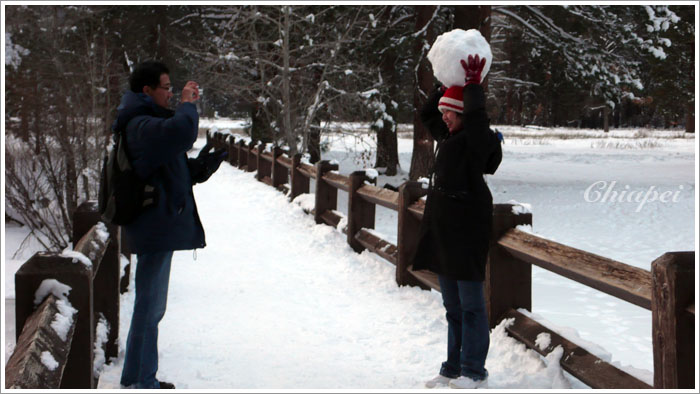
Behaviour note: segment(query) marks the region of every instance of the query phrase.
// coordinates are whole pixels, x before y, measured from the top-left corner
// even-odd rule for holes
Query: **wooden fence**
[[[128,283],[128,265],[125,276],[121,277],[121,258],[120,227],[99,223],[96,202],[86,202],[75,211],[73,226],[73,253],[37,253],[21,266],[15,275],[16,305],[16,347],[5,368],[5,387],[28,389],[89,389],[97,387],[99,375],[95,357],[95,352],[104,352],[104,361],[118,357],[119,309],[120,288],[124,292]],[[54,280],[70,288],[67,295],[49,293],[44,299],[36,299],[41,295],[36,292],[45,280]],[[70,323],[70,313],[66,313],[65,304],[59,306],[58,297],[64,298],[76,310]],[[99,320],[108,330],[106,341],[99,341],[97,329]]]
[[[513,323],[506,328],[509,334],[544,356],[560,345],[565,350],[560,362],[563,368],[590,387],[612,389],[648,389],[652,387],[608,363],[521,313],[517,309],[531,310],[532,264],[652,311],[654,388],[694,388],[695,370],[694,252],[666,253],[654,261],[650,272],[548,240],[517,229],[518,225],[533,223],[531,213],[518,214],[510,204],[495,204],[485,289],[490,326],[494,327],[505,318],[513,318]],[[120,252],[130,256],[121,242],[120,229],[115,226],[106,226],[100,224],[95,202],[80,205],[74,216],[74,250],[91,260],[91,265],[75,262],[75,258],[55,253],[36,253],[15,274],[17,345],[5,368],[6,388],[96,388],[100,372],[95,369],[96,320],[103,315],[109,329],[108,341],[104,344],[105,360],[118,356],[119,308],[119,293],[125,291],[129,276],[127,264],[125,276],[120,275]],[[257,171],[255,178],[288,194],[292,199],[310,191],[310,179],[315,179],[315,207],[311,212],[317,222],[337,227],[343,217],[336,211],[338,190],[348,191],[347,224],[342,230],[354,251],[370,250],[395,265],[397,284],[440,290],[436,275],[426,271],[413,271],[410,264],[423,214],[425,189],[419,182],[405,182],[397,192],[377,187],[362,171],[343,176],[338,174],[338,165],[323,161],[313,165],[302,162],[300,154],[290,158],[279,146],[268,149],[262,144],[247,143],[222,133],[207,134],[207,138],[215,147],[228,149],[230,164],[250,172]],[[63,338],[52,326],[61,310],[54,295],[35,301],[38,287],[46,279],[53,279],[71,288],[66,299],[77,311]],[[376,204],[398,212],[397,245],[380,238],[373,233]],[[539,333],[550,333],[551,343],[545,350],[534,344]],[[47,351],[51,355],[50,362],[41,359]]]
[[[652,389],[649,385],[608,363],[517,310],[521,308],[531,310],[532,279],[531,268],[535,265],[610,295],[650,310],[652,315],[654,374],[654,388],[694,388],[695,362],[694,252],[680,252],[666,253],[653,262],[651,272],[542,238],[518,229],[517,225],[532,224],[531,213],[518,214],[510,204],[495,204],[491,244],[486,274],[485,289],[490,326],[494,327],[505,318],[513,318],[513,323],[506,328],[509,334],[542,355],[546,355],[559,345],[565,351],[560,361],[562,368],[592,388],[617,389]],[[343,176],[339,174],[337,165],[323,160],[315,165],[303,163],[299,154],[290,157],[279,147],[267,148],[263,143],[247,142],[230,134],[207,132],[207,140],[217,148],[227,148],[229,164],[250,172],[257,171],[256,179],[288,194],[291,199],[309,192],[310,178],[315,179],[315,208],[311,211],[317,223],[324,223],[336,227],[343,218],[337,211],[337,192],[342,190],[348,193],[347,224],[342,230],[347,236],[348,243],[355,251],[370,250],[395,265],[397,284],[440,290],[436,275],[427,271],[414,271],[410,264],[423,214],[426,189],[419,182],[405,182],[397,192],[377,187],[362,171]],[[380,238],[373,233],[376,204],[398,212],[397,245]],[[539,333],[548,333],[552,341],[544,350],[534,344]]]

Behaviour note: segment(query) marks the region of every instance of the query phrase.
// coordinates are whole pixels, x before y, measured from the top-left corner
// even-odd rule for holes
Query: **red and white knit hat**
[[[463,113],[463,87],[456,85],[448,88],[440,99],[438,105],[438,109],[442,114],[446,110],[450,110],[459,113]]]

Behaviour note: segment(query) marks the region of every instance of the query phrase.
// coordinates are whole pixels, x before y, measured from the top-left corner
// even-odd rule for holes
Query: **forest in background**
[[[281,5],[61,6],[5,5],[5,164],[6,216],[23,222],[49,240],[48,248],[61,249],[68,245],[72,213],[81,201],[96,198],[100,166],[121,95],[126,88],[131,67],[141,61],[155,59],[169,64],[175,93],[189,80],[196,80],[204,91],[200,105],[202,116],[243,116],[251,119],[251,138],[288,146],[291,153],[309,153],[313,163],[321,157],[320,138],[327,122],[365,122],[377,137],[377,168],[389,176],[397,172],[397,124],[414,124],[414,145],[410,179],[426,176],[432,164],[431,138],[415,115],[435,83],[426,54],[437,36],[454,28],[479,29],[491,44],[494,59],[486,82],[489,114],[493,124],[583,127],[589,128],[634,127],[677,128],[694,133],[695,9],[693,5],[650,6],[636,5],[488,5],[476,6],[408,5]]]

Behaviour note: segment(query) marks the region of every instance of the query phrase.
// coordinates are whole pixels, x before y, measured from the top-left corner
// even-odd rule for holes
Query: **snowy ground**
[[[166,318],[161,323],[159,379],[174,381],[178,388],[207,389],[422,388],[422,382],[434,375],[444,357],[446,338],[444,310],[438,293],[394,286],[394,267],[371,253],[356,254],[348,248],[344,235],[329,227],[315,225],[312,218],[278,192],[254,180],[253,175],[224,165],[208,182],[194,189],[207,235],[207,248],[198,251],[196,262],[191,252],[175,253]],[[695,140],[673,132],[617,131],[606,137],[595,131],[545,130],[498,127],[506,136],[503,164],[495,176],[488,178],[496,203],[514,200],[532,204],[534,232],[544,237],[646,269],[656,257],[670,250],[695,250]],[[650,383],[652,379],[651,313],[534,267],[533,272],[533,311],[539,320],[584,344],[588,349]],[[562,374],[554,353],[546,360],[504,335],[503,324],[492,332],[488,363],[490,388],[582,388],[581,384]],[[27,230],[6,225],[4,259],[5,330],[5,361],[14,347],[13,273],[38,247],[34,243],[15,253]],[[639,204],[624,202],[606,203],[585,201],[585,190],[596,182],[617,182],[615,190],[656,190],[678,192],[677,202],[650,202],[637,211]],[[360,151],[372,147],[371,141],[337,137],[328,138],[324,159],[338,159],[342,175],[371,166],[373,158],[362,162]],[[396,238],[396,214],[378,207],[376,229],[394,243]],[[124,354],[104,368],[99,388],[116,388]],[[120,336],[123,348],[133,303],[133,291],[123,295]],[[399,140],[401,166],[406,172],[410,164],[411,139]],[[402,184],[405,172],[393,178],[380,176],[379,183]],[[346,211],[347,194],[339,192],[338,210]]]

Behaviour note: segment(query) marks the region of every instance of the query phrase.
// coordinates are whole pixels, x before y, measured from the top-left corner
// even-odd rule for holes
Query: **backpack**
[[[154,187],[148,184],[137,175],[131,164],[127,149],[125,132],[117,131],[111,148],[105,155],[101,173],[98,200],[98,210],[103,221],[108,224],[125,225],[132,223],[145,208],[156,204],[156,195]]]

